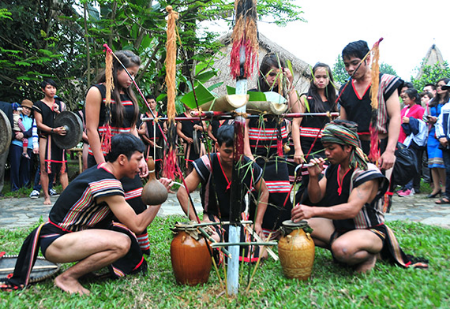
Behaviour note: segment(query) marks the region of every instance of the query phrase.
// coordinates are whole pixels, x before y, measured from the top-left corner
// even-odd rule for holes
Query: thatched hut
[[[416,77],[416,79],[420,79],[422,77],[423,73],[423,69],[425,65],[432,66],[433,66],[438,63],[443,68],[445,67],[443,66],[444,60],[442,54],[436,44],[433,44],[429,49],[423,61],[420,69]]]
[[[296,90],[300,93],[306,92],[308,90],[311,76],[310,65],[295,56],[291,53],[269,39],[260,33],[259,34],[259,59],[262,59],[266,53],[273,52],[277,53],[282,59],[291,61],[294,72],[294,82]],[[226,95],[226,85],[235,87],[235,83],[230,74],[229,63],[230,65],[230,55],[232,46],[231,41],[231,32],[223,36],[219,37],[219,40],[224,46],[216,56],[214,67],[219,70],[218,76],[211,79],[206,84],[206,87],[223,81],[223,85],[213,91],[219,95]],[[258,68],[255,68],[255,74],[253,78],[248,80],[248,89],[256,88]]]

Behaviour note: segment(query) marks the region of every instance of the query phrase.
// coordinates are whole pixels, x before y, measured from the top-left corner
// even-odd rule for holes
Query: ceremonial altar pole
[[[256,21],[257,21],[256,10],[256,0],[235,0],[235,22],[232,35],[232,49],[230,55],[230,68],[232,77],[236,80],[236,95],[247,95],[247,78],[252,76],[253,71],[258,55],[258,45]],[[239,243],[241,225],[240,218],[243,200],[243,172],[244,138],[245,123],[244,114],[246,111],[246,105],[237,109],[234,126],[234,161],[232,175],[230,209],[229,243],[235,244],[228,247],[233,258],[228,259],[227,282],[227,293],[229,296],[237,294],[239,285],[239,246],[235,243]]]
[[[241,227],[240,216],[243,200],[242,202],[243,179],[241,171],[241,162],[243,161],[244,147],[244,141],[245,119],[242,115],[246,112],[246,105],[236,110],[237,116],[235,117],[234,128],[234,155],[232,175],[231,194],[229,237],[229,243],[238,243],[240,240],[240,233]],[[228,295],[236,295],[238,291],[239,285],[239,245],[232,246],[229,246],[229,251],[232,257],[228,260],[227,281],[227,291]],[[247,78],[238,78],[236,82],[236,94],[247,94]],[[245,50],[244,46],[240,46],[240,65],[242,66],[245,61]]]

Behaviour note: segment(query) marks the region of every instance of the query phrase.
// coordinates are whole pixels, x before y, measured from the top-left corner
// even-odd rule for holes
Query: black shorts
[[[44,257],[47,249],[55,240],[64,235],[68,233],[53,225],[49,223],[46,223],[42,228],[40,235],[40,245],[41,251]]]
[[[380,238],[384,246],[384,243],[386,239],[387,231],[386,226],[384,223],[373,227],[371,227],[364,229],[372,232]],[[330,239],[330,248],[331,246],[331,245],[337,238],[350,231],[351,230],[335,230],[331,236]]]

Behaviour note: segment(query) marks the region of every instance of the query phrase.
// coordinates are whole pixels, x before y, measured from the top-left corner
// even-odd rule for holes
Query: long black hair
[[[334,81],[331,69],[328,65],[324,63],[319,62],[314,65],[312,71],[313,75],[310,82],[310,87],[307,93],[307,97],[311,97],[314,101],[314,112],[319,113],[328,111],[325,108],[321,97],[319,93],[318,94],[318,89],[314,82],[317,69],[321,68],[325,68],[327,75],[329,79],[329,83],[325,89],[325,95],[330,105],[330,111],[335,112],[337,111],[336,100],[336,90],[334,87]]]
[[[439,94],[437,93],[436,92],[436,96],[430,100],[429,105],[429,107],[433,107],[438,105],[440,100],[441,99]],[[443,103],[447,103],[450,99],[450,92],[447,90],[444,97]],[[447,84],[450,82],[450,78],[440,78],[436,83],[436,85],[443,81]]]
[[[115,126],[120,126],[123,124],[124,112],[124,108],[121,103],[120,96],[120,90],[123,90],[128,97],[130,98],[133,104],[134,108],[134,113],[132,123],[132,127],[135,125],[139,116],[139,108],[136,97],[131,87],[124,89],[119,84],[117,77],[118,73],[124,70],[120,63],[113,57],[113,70],[114,88],[112,92],[112,99],[116,102],[115,106],[114,123]],[[125,67],[125,68],[129,68],[135,66],[140,66],[141,62],[139,56],[135,55],[132,51],[126,50],[116,51],[115,54],[117,57]],[[107,81],[104,70],[97,78],[97,83],[103,83]]]
[[[281,73],[282,68],[286,67],[285,63],[278,54],[271,52],[266,54],[261,62],[260,69],[260,75],[258,79],[258,87],[259,91],[264,92],[271,91],[278,92],[278,85],[274,86],[273,88],[268,84],[266,80],[266,76],[270,71],[274,67],[279,68]]]

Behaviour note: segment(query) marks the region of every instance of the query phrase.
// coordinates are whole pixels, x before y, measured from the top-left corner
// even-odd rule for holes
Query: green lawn
[[[67,295],[54,286],[51,279],[34,285],[24,291],[10,293],[0,292],[0,308],[238,308],[439,308],[450,308],[450,267],[449,256],[450,230],[415,223],[393,222],[389,224],[394,231],[405,252],[428,258],[430,262],[430,269],[404,269],[380,261],[369,274],[357,275],[350,269],[340,267],[332,261],[330,253],[322,249],[317,249],[312,276],[308,282],[301,282],[284,278],[280,264],[270,258],[259,266],[249,293],[245,293],[249,272],[253,270],[245,266],[240,272],[240,287],[238,297],[228,298],[221,288],[214,268],[206,285],[193,287],[176,285],[172,270],[169,250],[172,235],[169,229],[179,217],[159,218],[158,216],[149,228],[152,254],[147,260],[149,265],[148,274],[132,276],[118,280],[82,282],[91,292],[90,296]],[[17,254],[23,239],[29,231],[8,231],[0,229],[0,249],[10,254]]]

